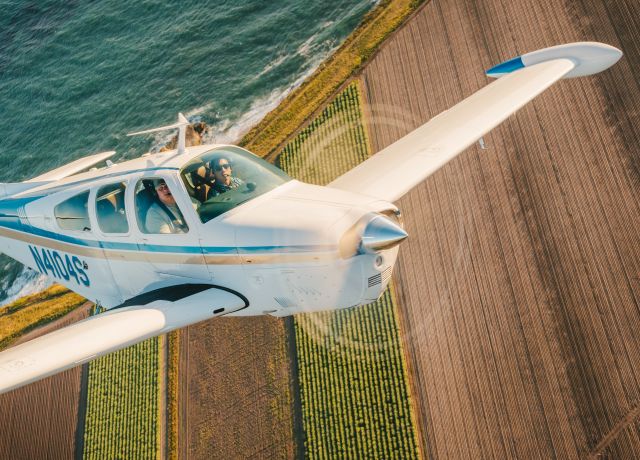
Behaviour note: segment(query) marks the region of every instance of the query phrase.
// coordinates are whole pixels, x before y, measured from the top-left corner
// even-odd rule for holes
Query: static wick
[[[486,145],[483,137],[482,136],[479,140],[479,144],[481,149],[484,150],[488,149],[488,147]]]

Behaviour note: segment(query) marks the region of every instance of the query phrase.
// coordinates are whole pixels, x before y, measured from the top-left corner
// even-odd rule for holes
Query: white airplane
[[[270,315],[285,316],[297,313],[352,307],[373,302],[383,293],[395,265],[399,243],[407,237],[394,202],[557,80],[597,73],[613,65],[623,55],[619,49],[599,43],[583,42],[543,49],[511,59],[486,72],[497,80],[436,117],[324,187],[301,183],[244,149],[230,145],[208,145],[185,148],[186,119],[180,114],[178,124],[141,133],[171,128],[179,128],[177,149],[115,164],[107,160],[116,152],[106,152],[84,158],[24,182],[0,184],[0,251],[106,308],[105,312],[0,353],[0,394],[154,336],[216,316]],[[107,167],[80,172],[106,159]]]

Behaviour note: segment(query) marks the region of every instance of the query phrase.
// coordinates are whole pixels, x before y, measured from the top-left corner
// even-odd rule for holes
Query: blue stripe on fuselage
[[[325,245],[259,246],[236,247],[230,246],[221,246],[213,247],[161,245],[119,242],[87,240],[53,232],[22,224],[18,218],[0,217],[0,226],[27,234],[38,236],[79,246],[117,250],[124,250],[159,253],[173,253],[196,254],[204,252],[206,254],[261,253],[284,253],[332,251],[335,247]]]
[[[18,218],[18,209],[25,206],[25,205],[42,197],[42,195],[37,196],[26,198],[15,198],[0,200],[0,218]]]
[[[158,253],[209,254],[230,254],[239,253],[243,254],[270,253],[288,253],[333,251],[336,247],[329,245],[281,245],[237,247],[231,246],[207,246],[203,247],[197,246],[184,246],[130,243],[117,241],[102,241],[88,240],[35,227],[23,223],[18,216],[18,209],[44,196],[35,196],[0,200],[0,227],[6,228],[28,234],[79,246],[112,250],[126,250]]]

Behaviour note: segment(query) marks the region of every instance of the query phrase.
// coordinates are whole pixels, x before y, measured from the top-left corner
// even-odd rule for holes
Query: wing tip
[[[517,57],[510,59],[499,64],[489,69],[485,72],[487,76],[494,78],[498,78],[502,76],[520,69],[524,68],[525,66],[521,56],[517,56]]]
[[[563,77],[568,78],[592,75],[605,70],[614,65],[623,55],[622,51],[613,46],[597,42],[578,42],[554,46],[533,51],[503,62],[486,71],[486,76],[498,78],[523,68],[532,66],[540,63],[557,59],[568,59],[574,63],[574,68]]]

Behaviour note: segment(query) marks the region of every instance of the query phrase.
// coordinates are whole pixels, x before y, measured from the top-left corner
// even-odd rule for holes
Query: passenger
[[[232,166],[228,158],[223,156],[215,156],[209,163],[209,167],[213,172],[215,179],[210,192],[209,197],[224,193],[230,190],[237,188],[245,182],[240,179],[232,176]]]
[[[158,179],[154,181],[154,186],[157,193],[158,201],[154,201],[148,209],[145,220],[145,226],[148,233],[157,234],[186,233],[188,229],[185,223],[184,217],[180,211],[172,194],[164,179]]]

